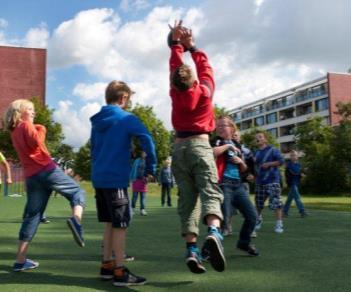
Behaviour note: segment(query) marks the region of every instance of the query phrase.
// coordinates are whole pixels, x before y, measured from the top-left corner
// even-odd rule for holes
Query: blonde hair
[[[17,99],[10,104],[5,114],[5,128],[10,131],[13,131],[18,124],[21,120],[21,116],[24,111],[30,106],[34,106],[34,105],[30,100],[24,99]]]
[[[226,115],[222,115],[224,116],[219,116],[217,119],[217,121],[224,119],[228,121],[229,124],[233,131],[232,135],[233,134],[234,136],[234,132],[235,134],[238,130],[237,126],[236,125],[232,119],[228,116]]]

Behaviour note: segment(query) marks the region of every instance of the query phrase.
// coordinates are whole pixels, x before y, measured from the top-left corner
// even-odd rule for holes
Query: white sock
[[[283,221],[281,220],[277,220],[276,223],[277,226],[283,226]]]

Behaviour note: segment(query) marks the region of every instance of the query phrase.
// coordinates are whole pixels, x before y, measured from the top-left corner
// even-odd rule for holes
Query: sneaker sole
[[[139,286],[143,285],[148,281],[145,281],[137,283],[133,283],[117,282],[116,282],[111,283],[115,286],[119,287],[134,286]]]
[[[209,252],[210,256],[209,260],[211,265],[215,270],[219,272],[223,272],[225,269],[226,263],[223,251],[222,252],[221,244],[215,236],[210,235],[208,236],[207,236],[205,241],[204,244],[204,248],[206,248]]]
[[[188,258],[186,261],[186,263],[191,272],[197,274],[201,274],[206,272],[206,271],[205,267],[198,263],[198,261],[194,258]]]
[[[109,280],[113,279],[114,276],[112,275],[100,275],[100,278],[103,280]]]
[[[75,229],[73,224],[69,218],[67,221],[67,224],[71,231],[73,235],[74,239],[76,242],[80,247],[84,247],[85,245],[85,244],[81,239],[79,235],[76,231],[76,229]]]

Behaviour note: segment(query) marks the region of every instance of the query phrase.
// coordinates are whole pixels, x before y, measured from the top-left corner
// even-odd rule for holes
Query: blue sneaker
[[[29,259],[26,259],[24,263],[18,263],[16,262],[13,266],[13,270],[14,272],[18,272],[26,270],[34,269],[38,267],[39,265],[39,263],[37,262],[35,262]]]
[[[202,260],[199,249],[197,247],[193,246],[192,246],[188,248],[186,254],[186,263],[191,272],[198,274],[200,274],[206,272],[206,270],[204,266],[202,264]]]
[[[74,217],[70,217],[72,218],[67,219],[67,223],[72,232],[73,235],[76,242],[80,247],[84,247],[85,245],[83,236],[83,232],[82,227],[77,221]]]
[[[212,266],[216,271],[221,272],[225,270],[226,262],[224,254],[224,250],[222,244],[223,237],[215,226],[211,226],[210,228],[209,226],[209,231],[204,243],[203,250],[207,250],[209,254],[209,260]]]

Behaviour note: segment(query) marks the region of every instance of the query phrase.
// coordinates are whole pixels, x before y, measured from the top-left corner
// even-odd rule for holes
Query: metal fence
[[[25,195],[25,181],[24,176],[23,169],[20,165],[16,164],[10,164],[12,179],[12,184],[7,184],[7,181],[4,173],[2,171],[1,176],[1,186],[0,195],[2,191],[4,196],[13,197],[17,197]]]

